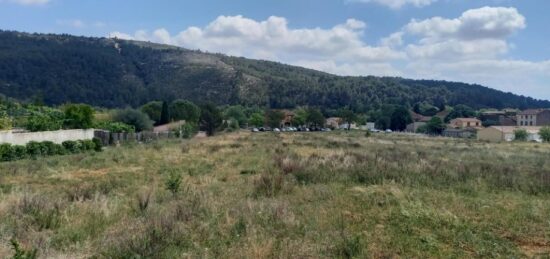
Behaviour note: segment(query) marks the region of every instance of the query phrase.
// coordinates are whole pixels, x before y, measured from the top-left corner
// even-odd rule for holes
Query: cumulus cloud
[[[361,39],[367,25],[362,21],[350,19],[329,29],[315,28],[291,29],[286,18],[273,16],[263,21],[258,21],[240,16],[220,16],[205,27],[190,27],[173,36],[165,29],[161,28],[151,32],[143,31],[137,31],[132,35],[115,31],[109,36],[127,39],[146,40],[166,44],[171,44],[193,49],[198,49],[252,58],[267,59],[315,68],[322,67],[324,71],[348,74],[383,74],[387,75],[392,72],[390,61],[404,58],[404,53],[396,51],[388,46],[370,46]],[[355,69],[359,66],[363,69]]]
[[[466,82],[483,84],[503,90],[539,97],[550,98],[550,91],[543,82],[549,80],[550,70],[550,61],[541,61],[537,62],[518,60],[507,58],[511,45],[508,38],[526,27],[526,19],[515,8],[493,7],[485,7],[466,11],[459,17],[454,19],[435,17],[424,20],[413,20],[400,31],[386,38],[386,42],[392,42],[392,38],[412,37],[414,39],[404,46],[404,50],[407,54],[408,62],[404,71],[407,76],[419,78],[431,78],[462,81]],[[541,96],[541,92],[547,95]]]
[[[393,9],[398,9],[406,5],[412,5],[416,7],[421,7],[429,5],[438,1],[439,0],[349,0],[349,2],[371,3],[375,3],[387,6]]]
[[[46,4],[50,2],[50,0],[2,0],[4,1],[0,1],[1,2],[9,2],[22,5],[42,5]]]
[[[139,30],[131,34],[123,32],[113,32],[108,36],[113,37],[149,41],[252,58],[272,60],[306,67],[340,75],[381,75],[417,78],[452,80],[482,84],[499,89],[541,98],[550,99],[550,90],[546,84],[550,79],[550,61],[526,61],[509,58],[508,54],[512,46],[509,39],[526,27],[526,18],[514,8],[492,7],[485,7],[466,11],[457,18],[435,17],[423,20],[412,20],[398,31],[378,40],[378,44],[367,44],[365,39],[366,23],[362,21],[351,19],[330,28],[292,28],[286,18],[273,16],[261,22],[241,16],[220,16],[204,27],[189,27],[173,35],[163,27],[152,31]]]

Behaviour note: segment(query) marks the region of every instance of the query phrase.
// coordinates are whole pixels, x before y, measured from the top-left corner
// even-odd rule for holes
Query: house
[[[477,136],[478,140],[482,140],[487,141],[494,142],[513,141],[515,138],[515,131],[521,129],[527,130],[528,135],[528,141],[535,141],[540,142],[541,140],[539,132],[542,127],[534,126],[525,126],[521,127],[515,126],[492,126],[487,128],[482,129],[477,132]]]
[[[281,126],[283,127],[287,127],[292,126],[292,123],[295,116],[295,113],[291,111],[287,110],[284,110],[282,111],[284,115],[282,122],[281,120]]]
[[[477,128],[482,126],[482,124],[480,120],[476,118],[457,118],[452,120],[451,119],[449,126],[451,128],[458,129],[473,128]]]
[[[431,117],[427,116],[424,116],[422,115],[411,111],[411,116],[414,122],[426,122],[430,121]]]
[[[339,117],[329,117],[331,118],[327,118],[325,122],[326,127],[328,127],[334,129],[338,129],[343,120]]]
[[[550,110],[544,109],[528,109],[517,114],[517,126],[546,126],[550,125]]]
[[[358,129],[357,125],[355,124],[357,123],[353,123],[349,124],[346,122],[347,123],[343,123],[339,125],[339,129]]]
[[[475,134],[475,129],[471,128],[460,129],[448,128],[442,132],[442,136],[446,137],[455,138],[470,138],[474,136]]]
[[[498,111],[485,111],[480,114],[480,118],[484,125],[485,124],[493,126],[495,125],[504,126],[517,126],[516,113],[509,109],[508,110],[504,109],[506,110]]]
[[[409,132],[416,133],[419,128],[424,126],[428,123],[424,122],[414,122],[412,123],[407,125],[406,130],[404,131]]]

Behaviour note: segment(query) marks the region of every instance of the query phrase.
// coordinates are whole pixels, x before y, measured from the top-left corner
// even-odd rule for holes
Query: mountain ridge
[[[550,108],[550,101],[507,93],[479,85],[437,80],[416,80],[397,77],[353,76],[339,76],[328,73],[271,61],[257,60],[203,52],[169,45],[117,39],[53,34],[26,33],[0,30],[0,94],[19,99],[41,98],[47,104],[55,105],[70,102],[79,102],[106,107],[138,106],[153,100],[171,100],[181,98],[197,102],[213,102],[220,105],[231,104],[253,105],[275,108],[292,108],[298,106],[316,106],[331,109],[348,106],[359,112],[376,109],[386,104],[413,105],[419,102],[425,102],[438,106],[463,104],[476,108]]]

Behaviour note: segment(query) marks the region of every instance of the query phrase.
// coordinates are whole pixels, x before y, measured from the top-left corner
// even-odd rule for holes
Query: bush
[[[135,132],[135,127],[121,122],[99,122],[94,125],[95,128],[109,131],[113,133],[131,133]]]
[[[91,106],[84,104],[68,104],[64,106],[64,113],[65,117],[64,124],[65,128],[74,129],[88,129],[93,126],[94,110]]]
[[[14,254],[12,258],[17,259],[33,259],[38,258],[37,256],[37,252],[38,252],[36,248],[34,248],[30,250],[26,250],[20,246],[19,242],[14,238],[13,237],[10,241],[10,242],[14,251]]]
[[[114,115],[113,118],[116,122],[120,122],[134,127],[136,131],[141,132],[139,131],[151,130],[153,127],[153,122],[148,116],[148,115],[138,110],[130,109],[118,110]]]
[[[93,138],[92,140],[94,144],[94,151],[99,152],[103,151],[102,150],[102,147],[103,145],[100,139],[98,138]]]
[[[539,133],[540,137],[541,135],[542,140],[546,142],[550,142],[550,127],[547,126],[542,128],[541,129]]]
[[[514,131],[515,140],[518,141],[527,141],[528,137],[528,132],[524,129],[519,129]]]
[[[1,144],[0,147],[0,161],[12,161],[13,159],[13,155],[12,146],[9,144]]]
[[[82,147],[82,151],[88,151],[95,150],[95,144],[93,140],[82,140],[78,142],[80,142]]]
[[[78,153],[82,150],[82,145],[80,142],[76,141],[64,141],[62,144],[65,149],[66,149],[68,153],[73,153],[71,154]]]
[[[181,126],[181,137],[187,139],[191,138],[198,132],[198,128],[196,124],[190,123],[185,123],[185,124]]]
[[[26,146],[27,153],[31,158],[35,158],[42,155],[42,145],[38,142],[30,141],[32,142],[27,143]]]
[[[169,176],[165,183],[167,189],[174,195],[176,195],[180,190],[180,188],[182,180],[182,176],[181,174],[174,171],[171,171]]]

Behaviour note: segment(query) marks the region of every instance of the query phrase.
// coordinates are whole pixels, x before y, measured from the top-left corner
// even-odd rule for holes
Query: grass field
[[[241,132],[187,141],[178,140],[145,144],[130,144],[101,152],[19,161],[0,164],[0,258],[10,257],[15,253],[9,240],[16,240],[22,251],[36,250],[40,258],[334,258],[393,258],[548,257],[550,252],[550,145],[523,143],[490,144],[464,140],[437,139],[381,134],[366,138],[362,132],[305,133],[282,134]]]

